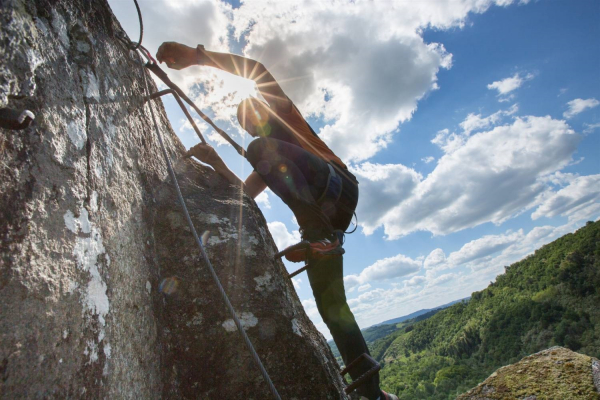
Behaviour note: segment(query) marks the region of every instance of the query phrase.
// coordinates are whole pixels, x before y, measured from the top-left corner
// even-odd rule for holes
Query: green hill
[[[459,302],[466,302],[470,298],[465,298],[448,303],[433,309],[423,309],[405,316],[386,321],[361,330],[364,338],[370,349],[373,342],[379,339],[387,336],[394,332],[402,329],[414,323],[428,318],[434,315],[441,310]],[[332,339],[327,342],[341,367],[344,364],[336,344]]]
[[[476,385],[499,367],[516,362],[525,356],[556,345],[565,347],[593,357],[600,357],[600,222],[589,222],[586,226],[543,247],[523,260],[512,265],[485,290],[473,293],[469,302],[456,304],[420,322],[399,324],[400,328],[370,344],[373,356],[382,362],[381,381],[383,389],[397,394],[402,399],[452,399]]]

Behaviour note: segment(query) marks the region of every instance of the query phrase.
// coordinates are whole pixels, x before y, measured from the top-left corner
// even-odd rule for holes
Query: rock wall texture
[[[481,400],[504,399],[536,400],[549,399],[600,399],[600,363],[597,359],[577,353],[563,347],[553,347],[524,358],[517,363],[500,368],[482,383],[468,392],[458,397],[458,400]]]
[[[0,108],[30,109],[36,115],[35,124],[23,131],[0,131],[0,398],[226,398],[267,399],[270,394],[233,324],[203,263],[177,202],[151,123],[148,105],[143,105],[143,78],[137,59],[114,38],[120,28],[105,1],[65,0],[2,0],[0,10]],[[171,129],[160,101],[153,103],[197,230],[204,233],[207,251],[245,327],[283,399],[327,399],[343,398],[336,364],[327,345],[306,316],[281,263],[271,261],[276,248],[261,213],[253,201],[210,170],[190,160],[178,161],[184,149]]]

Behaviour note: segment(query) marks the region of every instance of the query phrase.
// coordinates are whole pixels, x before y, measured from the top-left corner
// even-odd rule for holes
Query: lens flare
[[[286,165],[284,164],[280,164],[279,169],[280,172],[282,173],[286,173],[288,169]]]
[[[179,284],[179,279],[176,277],[170,277],[162,280],[159,286],[159,291],[162,293],[169,295],[173,294],[177,291]]]

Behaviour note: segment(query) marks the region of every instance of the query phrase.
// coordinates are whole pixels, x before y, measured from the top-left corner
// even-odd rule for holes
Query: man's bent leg
[[[283,141],[267,138],[260,138],[252,141],[247,150],[247,159],[264,180],[268,187],[290,207],[301,227],[309,231],[319,233],[331,233],[333,229],[330,221],[316,201],[326,186],[329,169],[326,162],[300,147]]]
[[[321,260],[317,262],[307,270],[308,276],[318,309],[324,321],[328,327],[346,366],[364,353],[370,354],[361,332],[347,303],[343,283],[343,257],[335,257]],[[379,375],[378,373],[356,390],[360,395],[372,400],[376,399],[380,396],[379,385]],[[356,380],[372,366],[365,362],[350,372],[352,379]]]

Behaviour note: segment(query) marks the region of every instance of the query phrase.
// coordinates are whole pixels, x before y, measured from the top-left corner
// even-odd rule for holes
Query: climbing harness
[[[35,119],[35,115],[31,111],[27,110],[20,111],[13,109],[8,108],[0,109],[0,127],[3,128],[13,130],[21,130],[29,127]]]
[[[156,133],[172,180],[176,190],[178,199],[195,240],[200,249],[201,254],[207,266],[227,308],[230,313],[239,332],[242,336],[246,345],[251,353],[255,362],[267,384],[274,398],[279,400],[281,399],[277,391],[244,329],[210,261],[199,236],[192,221],[179,186],[177,178],[161,135],[152,105],[148,104]],[[121,37],[121,39],[127,46],[130,50],[135,51],[140,50],[141,54],[146,56],[149,60],[145,66],[158,76],[172,89],[188,103],[192,103],[182,91],[171,82],[163,71],[157,66],[155,62],[149,63],[153,60],[147,50],[142,47],[139,41],[137,44],[131,42],[127,43],[127,37]],[[146,92],[150,93],[150,89],[144,69],[144,65],[141,57],[139,57],[139,62],[142,69],[142,75]],[[219,132],[220,130],[214,125],[210,119],[199,111],[195,105],[191,104],[197,112]],[[137,0],[134,0],[137,9],[140,22],[140,27],[142,27],[142,17]],[[154,94],[150,94],[148,98],[155,98],[160,97],[159,92]],[[239,145],[237,149],[241,156],[245,154]],[[161,78],[157,73],[160,70],[165,75]],[[140,42],[143,35],[140,32]]]
[[[363,360],[367,362],[372,367],[367,371],[356,380],[354,381],[344,389],[346,394],[349,394],[357,388],[363,384],[370,378],[378,372],[381,368],[380,364],[367,353],[363,353],[363,354],[353,361],[340,372],[340,375],[343,377],[350,371],[357,367]]]
[[[327,202],[334,204],[338,201],[342,193],[343,183],[341,177],[337,174],[336,174],[335,170],[331,164],[327,163],[330,172],[328,178],[327,182],[326,187],[323,193],[317,201],[317,205],[321,205]]]

